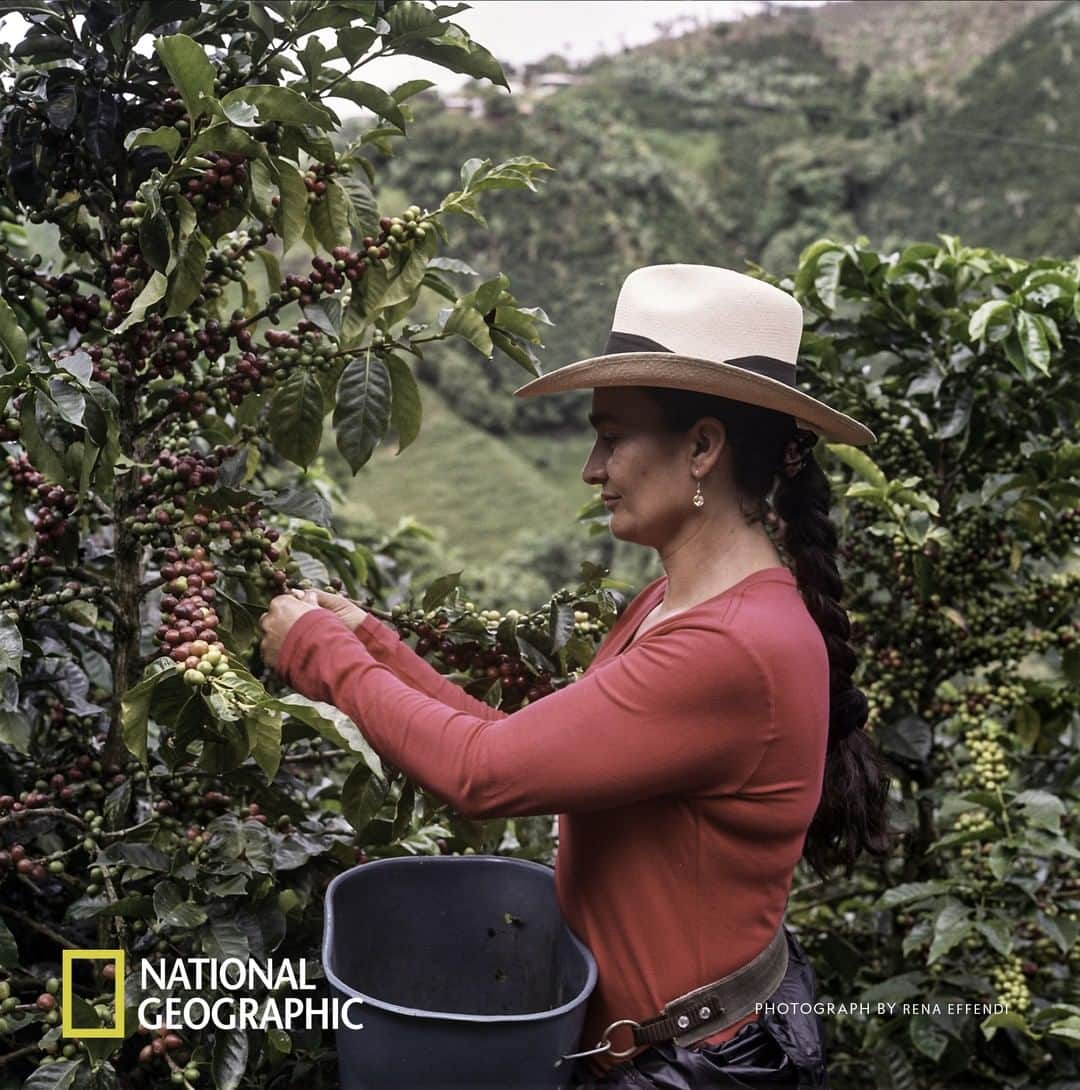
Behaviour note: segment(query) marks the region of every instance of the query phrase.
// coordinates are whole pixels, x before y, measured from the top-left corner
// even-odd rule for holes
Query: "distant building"
[[[485,105],[483,97],[462,93],[445,95],[442,100],[446,109],[450,111],[465,113],[474,118],[482,118],[485,114]]]
[[[532,93],[539,97],[563,88],[577,85],[584,82],[584,77],[580,74],[568,72],[548,72],[537,75],[532,81],[531,85]]]
[[[586,82],[586,77],[576,73],[560,71],[548,71],[537,73],[526,72],[525,80],[510,77],[508,81],[510,97],[499,92],[499,99],[508,98],[519,114],[532,114],[535,101],[562,89]],[[467,114],[474,119],[492,115],[491,104],[492,89],[485,88],[481,94],[466,87],[459,91],[444,95],[442,101],[447,110]]]

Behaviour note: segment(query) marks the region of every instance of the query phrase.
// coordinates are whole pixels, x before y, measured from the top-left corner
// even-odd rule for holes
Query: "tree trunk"
[[[127,522],[136,505],[134,501],[140,469],[137,464],[116,473],[114,491],[114,596],[121,614],[114,622],[113,657],[113,691],[110,727],[103,758],[105,763],[123,764],[128,755],[121,733],[121,703],[123,694],[140,680],[140,592],[142,580],[142,543]],[[119,399],[119,440],[122,453],[134,462],[139,462],[142,451],[137,435],[137,403],[135,387],[126,384]]]

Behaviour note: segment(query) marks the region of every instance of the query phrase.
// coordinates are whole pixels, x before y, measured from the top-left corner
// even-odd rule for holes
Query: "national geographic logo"
[[[308,1030],[318,1025],[335,1030],[342,1025],[355,1030],[364,1029],[362,1022],[352,1021],[352,1008],[363,1004],[362,997],[276,996],[281,991],[317,992],[319,985],[307,979],[307,959],[270,959],[264,964],[238,958],[191,957],[170,960],[139,959],[139,980],[132,985],[139,994],[137,1012],[140,1025],[152,1029],[203,1029],[210,1025],[217,1029],[282,1029],[288,1032],[299,1025]],[[125,954],[123,950],[66,950],[62,951],[62,1033],[64,1037],[94,1038],[125,1038]],[[76,1025],[76,1016],[84,1022],[95,1017],[94,1008],[75,996],[72,981],[75,960],[108,960],[114,969],[114,1026]],[[211,1001],[203,995],[207,991],[227,993]],[[97,1017],[103,1017],[104,1006],[97,1006]]]
[[[121,949],[63,949],[62,954],[62,1000],[61,1004],[62,1032],[63,1037],[96,1038],[116,1038],[121,1039],[125,1038],[124,1019],[124,983],[125,951]],[[86,1027],[74,1025],[71,997],[75,994],[72,984],[72,965],[77,960],[104,960],[113,962],[115,966],[114,1023],[112,1027]]]

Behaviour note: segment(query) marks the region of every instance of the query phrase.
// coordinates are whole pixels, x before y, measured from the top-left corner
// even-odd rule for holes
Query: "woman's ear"
[[[714,417],[703,417],[694,425],[691,433],[692,439],[692,467],[699,476],[703,476],[712,470],[717,463],[726,443],[726,431],[723,424]]]

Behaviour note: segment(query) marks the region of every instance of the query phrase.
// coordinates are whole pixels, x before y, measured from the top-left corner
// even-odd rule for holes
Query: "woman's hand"
[[[259,625],[265,634],[260,643],[260,648],[264,662],[273,669],[276,669],[278,655],[289,631],[297,619],[306,612],[321,608],[314,598],[315,592],[305,592],[295,589],[289,592],[280,594],[271,599],[268,609],[259,620]]]
[[[320,607],[334,612],[349,628],[353,630],[367,618],[368,613],[353,601],[340,594],[332,594],[322,590],[314,590],[314,599]]]

